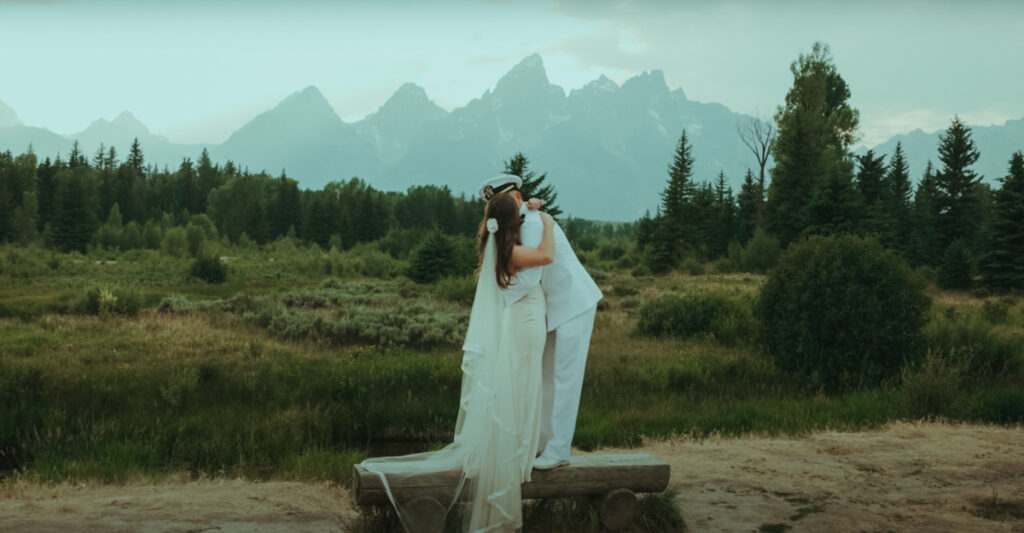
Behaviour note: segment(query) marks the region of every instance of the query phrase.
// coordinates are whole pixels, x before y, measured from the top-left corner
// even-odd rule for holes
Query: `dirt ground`
[[[640,449],[604,449],[595,453],[648,452],[672,465],[671,487],[675,488],[690,532],[753,532],[764,526],[776,531],[877,532],[1024,532],[1024,429],[969,425],[897,423],[878,431],[854,433],[822,432],[801,438],[680,439],[649,441]],[[9,480],[0,484],[0,531],[29,532],[107,531],[170,532],[312,532],[345,531],[357,516],[348,489],[331,483],[271,482],[219,479],[193,481],[171,478],[157,482],[138,482],[115,486],[92,484],[40,485]]]

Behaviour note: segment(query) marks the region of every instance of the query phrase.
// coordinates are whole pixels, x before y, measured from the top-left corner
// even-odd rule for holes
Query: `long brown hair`
[[[495,218],[498,223],[498,229],[494,235],[496,248],[496,275],[498,286],[504,289],[510,285],[512,274],[510,262],[514,245],[520,244],[520,221],[518,204],[513,191],[495,196],[489,200],[485,208],[485,214],[479,226],[477,238],[478,258],[478,267],[482,265],[484,252],[489,234],[486,227],[486,223],[489,218]]]

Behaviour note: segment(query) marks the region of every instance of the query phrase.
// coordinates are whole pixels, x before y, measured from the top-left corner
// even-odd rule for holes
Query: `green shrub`
[[[142,238],[144,246],[149,249],[158,249],[161,247],[162,239],[161,230],[157,222],[151,219],[146,221],[142,231]]]
[[[217,256],[211,255],[200,255],[192,264],[189,271],[189,275],[211,284],[215,284],[224,283],[227,278],[227,267]]]
[[[743,250],[742,261],[742,270],[749,272],[765,273],[772,269],[777,264],[782,252],[780,244],[778,239],[768,234],[762,229],[758,228],[747,243]]]
[[[39,275],[44,269],[44,262],[42,258],[43,253],[42,249],[33,247],[27,248],[11,246],[5,246],[5,250],[0,260],[0,275],[4,275],[12,278],[30,278]]]
[[[727,344],[737,344],[753,340],[757,330],[750,303],[732,299],[720,293],[710,292],[697,292],[684,295],[667,294],[640,307],[637,328],[639,334],[651,336],[670,336],[684,338],[700,335],[709,335]]]
[[[630,254],[626,254],[619,258],[615,263],[615,268],[622,269],[630,269],[635,266],[635,262],[633,258]]]
[[[967,374],[973,377],[983,378],[1004,376],[1019,376],[1024,370],[1024,337],[997,333],[989,322],[983,318],[984,312],[979,313],[972,310],[960,310],[950,307],[940,311],[934,309],[924,329],[924,333],[929,349],[942,354],[951,354],[956,353],[970,359]]]
[[[195,393],[198,386],[199,378],[199,370],[194,367],[177,367],[172,370],[169,375],[165,384],[160,387],[160,393],[162,398],[173,408],[180,408],[190,395]]]
[[[947,414],[960,393],[964,374],[967,369],[967,360],[955,353],[945,356],[936,352],[929,352],[919,368],[909,365],[905,366],[901,374],[902,390],[907,402],[909,412],[916,417],[938,416]]]
[[[626,250],[624,246],[615,242],[605,242],[600,245],[597,250],[599,259],[603,261],[614,261],[620,259],[626,254]]]
[[[204,228],[194,223],[189,223],[186,229],[186,238],[188,254],[192,257],[196,257],[199,253],[200,249],[206,239]]]
[[[1004,302],[985,301],[982,309],[982,313],[985,320],[994,325],[1006,323],[1009,315],[1009,306]]]
[[[680,266],[680,270],[681,270],[695,276],[704,274],[704,270],[703,266],[698,259],[692,256],[689,256],[683,260]]]
[[[465,276],[461,277],[449,277],[439,280],[434,287],[434,292],[439,298],[464,305],[471,306],[475,297],[476,287],[476,281],[475,276]]]
[[[117,314],[127,316],[135,316],[142,307],[142,295],[135,287],[115,287],[95,286],[88,289],[78,301],[71,305],[71,311],[79,314],[100,315]]]
[[[171,256],[180,257],[185,255],[188,251],[188,242],[186,230],[180,227],[174,227],[166,231],[161,242],[161,247],[164,252]]]
[[[762,289],[757,313],[760,319],[762,339],[766,348],[781,369],[813,376],[830,391],[879,383],[884,379],[897,376],[905,364],[916,364],[924,354],[924,340],[922,330],[930,303],[923,286],[902,259],[884,248],[874,239],[840,235],[812,237],[789,246]]]
[[[631,275],[635,278],[639,278],[648,277],[653,275],[652,271],[647,264],[640,264],[631,270]]]
[[[945,252],[943,261],[939,268],[938,275],[938,283],[940,287],[947,289],[956,289],[963,290],[970,289],[975,268],[974,260],[964,240],[958,239],[952,242]]]
[[[434,230],[410,253],[410,264],[408,274],[409,278],[419,283],[430,283],[447,276],[462,274],[458,259],[458,253],[454,244],[449,238],[438,230]]]

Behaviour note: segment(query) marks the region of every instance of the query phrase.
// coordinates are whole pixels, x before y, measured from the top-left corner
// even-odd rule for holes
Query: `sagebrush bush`
[[[929,351],[922,364],[918,367],[906,365],[901,373],[902,391],[907,401],[910,414],[915,417],[933,417],[947,414],[960,393],[964,377],[970,360],[956,353],[945,355]]]
[[[29,278],[40,275],[44,270],[45,263],[43,259],[45,253],[44,249],[33,247],[26,248],[10,246],[5,246],[4,252],[0,259],[0,274],[12,278]]]
[[[1001,301],[985,301],[982,310],[984,319],[992,324],[1003,324],[1008,320],[1010,306],[1006,303]]]
[[[189,275],[211,284],[224,283],[227,278],[227,267],[217,256],[211,255],[201,255],[192,264],[189,271]]]
[[[71,306],[70,310],[78,314],[101,315],[117,314],[127,316],[136,316],[143,305],[142,297],[139,291],[133,287],[115,287],[95,286],[90,288]]]
[[[757,328],[749,301],[741,301],[716,292],[695,292],[683,295],[667,294],[640,307],[637,328],[638,333],[649,336],[671,336],[685,338],[700,335],[709,335],[727,344],[734,344],[753,341]]]
[[[905,364],[916,364],[924,354],[925,343],[922,331],[930,304],[923,285],[902,259],[882,247],[875,239],[845,235],[812,237],[791,245],[783,255],[761,291],[757,313],[761,322],[761,337],[765,347],[782,370],[815,376],[826,389],[833,391],[879,383],[884,379],[897,376]]]
[[[701,275],[705,272],[703,266],[698,259],[690,255],[681,262],[679,269],[691,275]]]
[[[957,353],[969,359],[967,374],[977,378],[985,378],[1007,376],[1020,376],[1024,371],[1024,338],[1007,333],[1003,334],[996,332],[992,325],[985,317],[985,311],[978,312],[958,310],[954,308],[946,308],[942,310],[933,310],[924,329],[924,333],[929,349],[938,353],[947,354]]]
[[[476,280],[474,275],[459,277],[447,277],[438,281],[434,287],[434,292],[439,298],[464,305],[471,306],[475,297],[476,287]]]

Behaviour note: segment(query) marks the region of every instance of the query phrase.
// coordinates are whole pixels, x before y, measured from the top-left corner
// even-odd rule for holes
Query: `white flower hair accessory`
[[[486,227],[489,233],[493,234],[497,231],[498,227],[498,221],[494,218],[489,218],[486,223]]]

